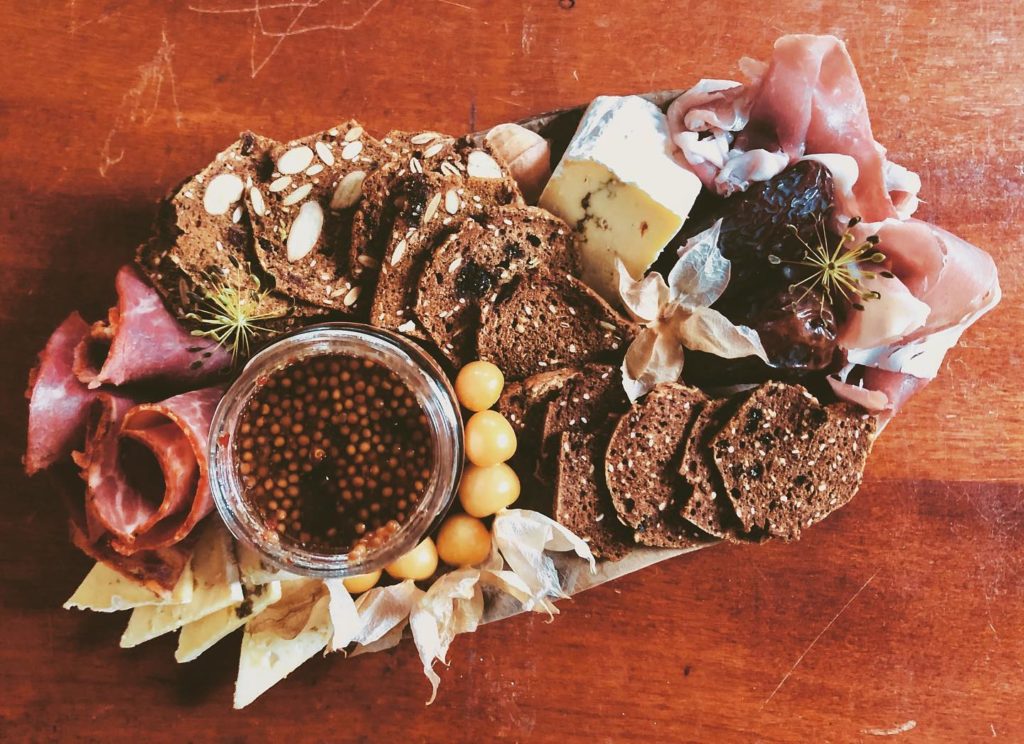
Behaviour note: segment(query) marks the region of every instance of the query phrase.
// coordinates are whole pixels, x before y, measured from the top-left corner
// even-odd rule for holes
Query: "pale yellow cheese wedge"
[[[282,595],[280,582],[274,581],[269,583],[256,585],[242,583],[244,599],[241,603],[224,608],[183,626],[180,633],[175,658],[179,663],[185,663],[195,659],[218,642],[280,600]]]
[[[224,526],[216,521],[210,519],[197,543],[192,561],[192,569],[194,580],[192,600],[188,604],[174,605],[142,606],[134,609],[120,644],[124,648],[130,648],[152,639],[243,601],[243,594],[232,539]]]
[[[282,598],[247,624],[243,636],[233,704],[236,709],[245,707],[313,656],[325,649],[332,634],[329,607],[330,596],[323,581],[303,579],[282,584]]]
[[[96,563],[70,598],[62,605],[66,609],[90,610],[98,612],[114,612],[145,606],[185,604],[191,601],[193,593],[193,575],[191,569],[191,563],[187,564],[172,592],[166,597],[162,597],[104,564]]]

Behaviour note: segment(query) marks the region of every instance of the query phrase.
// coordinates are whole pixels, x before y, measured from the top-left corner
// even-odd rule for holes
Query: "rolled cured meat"
[[[118,386],[127,383],[158,380],[169,382],[179,389],[200,384],[216,377],[231,365],[231,355],[211,340],[191,335],[167,310],[155,289],[148,285],[131,266],[124,266],[118,272],[115,283],[118,299],[117,304],[110,309],[107,320],[95,323],[75,350],[74,371],[78,378],[91,389],[104,384]]]
[[[77,379],[72,370],[76,349],[90,331],[88,325],[76,311],[68,316],[50,337],[30,378],[26,396],[29,400],[28,437],[27,449],[23,461],[26,472],[31,475],[52,465],[80,444],[90,405],[97,394]]]
[[[112,536],[111,547],[124,555],[172,546],[186,538],[199,521],[211,512],[213,505],[208,482],[207,447],[211,418],[223,391],[219,386],[181,394],[160,402],[135,405],[121,397],[106,394],[97,405],[85,452],[76,457],[87,485],[85,512],[89,538],[97,538],[97,529]]]

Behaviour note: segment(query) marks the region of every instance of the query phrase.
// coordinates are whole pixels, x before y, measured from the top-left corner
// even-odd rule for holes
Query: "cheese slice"
[[[192,569],[194,582],[192,599],[188,604],[174,605],[142,606],[134,609],[120,644],[124,648],[130,648],[169,632],[223,609],[241,603],[244,599],[231,537],[221,523],[211,519],[197,543],[192,561]]]
[[[187,564],[172,592],[168,597],[162,597],[104,564],[96,563],[76,590],[63,606],[66,610],[74,608],[99,612],[112,612],[136,608],[141,606],[182,604],[191,601],[193,592],[193,575],[191,569],[191,563]]]
[[[242,641],[238,675],[234,695],[234,709],[240,709],[246,706],[313,656],[326,648],[332,632],[329,610],[330,596],[323,581],[303,579],[284,583],[280,601],[266,610],[246,626]]]
[[[303,577],[277,568],[263,558],[258,551],[240,542],[237,546],[237,553],[242,584],[261,585],[273,582],[294,581]]]
[[[244,598],[242,602],[220,610],[183,626],[180,633],[175,658],[179,663],[186,663],[195,659],[218,642],[280,600],[282,595],[280,582],[275,581],[263,584],[246,584],[243,579],[242,586]]]
[[[583,280],[612,303],[619,300],[616,258],[621,259],[631,274],[638,280],[681,228],[701,189],[699,177],[675,160],[666,117],[658,107],[638,96],[612,97],[598,97],[588,107],[575,134],[541,196],[539,205],[565,220],[575,231],[575,243],[580,256]]]

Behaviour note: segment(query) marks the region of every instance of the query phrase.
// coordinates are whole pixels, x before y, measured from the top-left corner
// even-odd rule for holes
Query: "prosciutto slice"
[[[873,336],[862,327],[855,329],[856,317],[840,334],[849,350],[848,359],[852,363],[927,379],[936,375],[947,351],[958,342],[963,332],[999,302],[1001,294],[996,267],[990,255],[958,237],[933,225],[913,219],[907,221],[887,220],[879,224],[857,226],[865,234],[878,233],[879,248],[887,257],[890,270],[911,295],[929,310],[924,322],[913,325],[905,335],[894,340],[883,335]],[[869,302],[865,310],[872,312]]]
[[[840,211],[872,221],[909,216],[916,207],[920,178],[906,169],[887,161],[884,148],[874,140],[862,85],[843,42],[832,36],[792,35],[779,38],[767,66],[745,60],[740,64],[751,81],[746,85],[723,80],[703,80],[674,102],[668,111],[670,130],[683,159],[709,188],[724,196],[747,188],[751,182],[767,180],[807,155],[836,154],[850,158],[857,165],[848,191],[838,190],[842,199]]]
[[[158,403],[135,405],[121,397],[106,395],[97,409],[86,451],[76,458],[87,485],[86,506],[86,534],[94,541],[100,533],[111,535],[111,548],[124,555],[172,546],[185,538],[213,506],[209,488],[206,452],[211,418],[223,391],[215,387],[181,394]]]
[[[89,332],[89,327],[77,312],[71,314],[52,334],[39,356],[38,364],[31,374],[26,396],[29,400],[28,443],[23,463],[27,474],[31,475],[50,466],[69,453],[81,440],[90,406],[96,394],[79,381],[72,372],[75,349]]]
[[[157,292],[144,281],[131,266],[123,266],[118,273],[115,281],[118,303],[109,311],[107,320],[95,323],[75,351],[74,372],[90,389],[105,384],[117,386],[127,383],[156,380],[168,381],[180,389],[210,380],[229,367],[231,361],[230,354],[212,341],[195,337],[182,327],[164,306]]]

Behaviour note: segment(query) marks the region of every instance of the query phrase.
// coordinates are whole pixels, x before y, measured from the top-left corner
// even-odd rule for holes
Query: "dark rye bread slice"
[[[257,175],[263,152],[271,145],[271,141],[251,132],[243,132],[237,141],[216,156],[210,164],[173,191],[161,205],[155,229],[159,241],[146,243],[138,251],[139,264],[158,288],[166,282],[165,276],[174,275],[169,266],[177,267],[179,273],[174,282],[180,286],[182,280],[188,281],[191,293],[201,298],[209,291],[228,286],[242,294],[272,289],[273,283],[253,260],[251,224],[243,203],[243,191]],[[264,312],[288,318],[293,308],[288,298],[271,292],[262,303]],[[181,318],[190,310],[181,301],[182,293],[178,291],[163,296]]]
[[[521,274],[545,267],[560,273],[578,274],[578,267],[569,240],[570,231],[565,222],[545,211],[534,207],[509,206],[489,209],[471,219],[464,220],[450,239],[441,244],[425,265],[418,283],[415,311],[418,321],[439,349],[458,367],[472,359],[482,305],[494,301],[500,288]]]
[[[208,299],[211,289],[208,284],[197,284],[171,260],[172,254],[160,236],[156,236],[137,247],[135,258],[136,263],[160,295],[168,309],[187,327],[197,330],[203,330],[203,326],[197,322],[197,313],[205,309],[212,309]],[[262,330],[255,330],[255,338],[265,338],[331,318],[323,309],[304,303],[291,301],[272,292],[256,291],[248,296],[260,298],[258,304],[250,307],[251,311],[262,316],[255,324]]]
[[[359,298],[360,288],[348,277],[348,260],[352,218],[366,175],[388,160],[387,150],[355,121],[350,121],[327,130],[285,143],[273,143],[264,154],[262,164],[245,195],[253,230],[255,254],[261,266],[275,280],[278,291],[315,305],[349,313]]]
[[[877,419],[856,406],[845,403],[823,406],[801,386],[770,382],[756,389],[712,440],[711,445],[715,464],[730,500],[745,530],[764,530],[768,535],[788,540],[799,538],[802,531],[850,501],[858,489],[876,429]]]
[[[636,325],[613,309],[587,286],[571,275],[538,270],[515,278],[504,288],[495,302],[484,305],[477,335],[477,353],[480,358],[495,363],[509,380],[523,379],[539,372],[565,366],[576,366],[610,357],[627,346],[636,333]]]
[[[520,440],[520,447],[537,441],[536,434],[540,432],[546,408],[549,402],[558,395],[567,383],[583,374],[583,370],[572,368],[564,368],[556,370],[540,373],[524,380],[511,382],[506,385],[494,408],[509,421],[518,437],[529,436],[526,441]]]
[[[664,383],[656,387],[621,417],[610,438],[605,457],[605,477],[614,508],[623,523],[634,530],[634,541],[647,546],[682,548],[707,542],[711,537],[680,517],[680,510],[691,490],[678,472],[680,459],[693,421],[707,400],[703,393],[697,389],[676,383]]]
[[[470,218],[491,206],[508,203],[518,198],[518,192],[511,191],[503,179],[479,179],[432,173],[407,174],[393,183],[388,198],[393,207],[388,240],[384,249],[370,313],[371,324],[424,339],[430,338],[416,320],[414,311],[418,279],[425,265],[442,241],[448,238],[464,218]]]
[[[517,436],[518,446],[511,464],[522,479],[535,477],[540,457],[540,433],[547,405],[568,382],[582,374],[582,370],[571,368],[564,368],[538,374],[524,380],[509,382],[505,387],[495,407],[510,423]],[[536,490],[547,492],[538,482]]]
[[[735,412],[746,396],[742,394],[732,398],[711,400],[703,408],[693,422],[684,450],[679,472],[689,484],[692,490],[690,496],[682,507],[681,516],[703,531],[715,537],[741,539],[745,534],[731,503],[727,497],[713,459],[710,442]]]
[[[516,184],[509,174],[507,168],[489,148],[475,146],[465,139],[458,139],[434,131],[408,132],[393,130],[381,140],[390,157],[389,161],[367,176],[363,186],[363,198],[353,218],[349,265],[353,281],[365,287],[371,284],[382,261],[386,246],[387,228],[392,218],[389,198],[395,181],[409,174],[431,173],[447,176],[479,178],[481,173],[488,174],[487,180],[500,180],[500,188],[508,191],[512,196],[500,203],[525,204]],[[470,156],[474,159],[474,169],[469,168]]]
[[[633,545],[632,531],[618,520],[602,474],[604,455],[613,422],[607,422],[602,431],[573,431],[560,434],[557,441],[556,486],[553,509],[554,519],[585,540],[596,557],[608,560],[618,560],[627,554]]]
[[[568,382],[546,407],[540,432],[540,447],[541,455],[537,475],[542,480],[549,480],[553,477],[557,456],[557,448],[560,435],[565,432],[584,432],[602,429],[610,421],[614,421],[631,406],[623,388],[620,369],[611,365],[591,364],[584,367],[581,374]]]
[[[135,261],[175,316],[191,326],[195,318],[187,317],[208,306],[207,297],[227,288],[259,305],[252,310],[265,317],[257,324],[271,332],[287,331],[299,324],[299,319],[325,314],[323,310],[268,290],[274,283],[260,269],[253,256],[250,223],[239,202],[227,203],[223,196],[223,185],[214,185],[215,192],[208,200],[205,188],[222,175],[235,176],[244,186],[266,140],[251,133],[242,133],[241,138],[199,173],[175,187],[160,204],[153,228],[153,237],[137,248]],[[210,211],[206,203],[218,201],[221,205]]]

